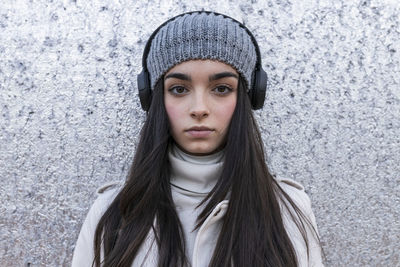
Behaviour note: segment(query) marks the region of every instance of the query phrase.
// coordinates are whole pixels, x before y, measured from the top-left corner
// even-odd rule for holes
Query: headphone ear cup
[[[250,90],[250,97],[253,109],[255,110],[260,109],[262,108],[264,104],[267,86],[267,82],[268,78],[267,73],[261,68],[255,70],[254,80],[254,86],[252,90]]]
[[[152,98],[152,92],[150,86],[150,81],[148,72],[144,70],[142,70],[142,71],[137,77],[137,82],[139,95],[140,101],[142,108],[145,112],[149,110]]]

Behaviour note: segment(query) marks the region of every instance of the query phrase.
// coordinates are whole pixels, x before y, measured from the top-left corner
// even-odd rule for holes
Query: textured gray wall
[[[245,22],[254,33],[261,47],[264,67],[270,73],[269,89],[264,109],[256,113],[263,133],[271,171],[278,176],[292,178],[303,183],[311,197],[326,255],[326,266],[400,266],[400,64],[400,21],[398,0],[329,1],[325,0],[214,1],[90,1],[27,1],[1,0],[0,7],[0,175],[2,181],[0,192],[0,266],[68,266],[80,227],[88,209],[95,198],[95,188],[106,182],[124,179],[130,166],[144,114],[139,107],[135,76],[141,69],[141,55],[145,42],[153,30],[167,18],[185,11],[204,8],[225,13]]]

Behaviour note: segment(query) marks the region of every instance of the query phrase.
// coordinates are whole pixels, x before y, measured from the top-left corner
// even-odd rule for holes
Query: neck
[[[169,155],[169,159],[171,166],[171,184],[175,186],[193,193],[206,194],[210,192],[215,185],[221,173],[223,164],[224,155],[224,151],[222,150],[216,153],[201,156],[188,154],[184,152],[175,145],[170,147]]]

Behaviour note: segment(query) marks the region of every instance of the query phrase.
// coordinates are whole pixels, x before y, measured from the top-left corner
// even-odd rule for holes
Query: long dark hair
[[[244,79],[239,77],[237,104],[228,131],[225,148],[225,159],[222,173],[216,185],[202,203],[208,202],[197,219],[197,228],[202,224],[215,206],[230,194],[230,200],[210,265],[214,267],[229,266],[255,266],[294,267],[298,265],[295,250],[285,229],[281,212],[282,207],[287,210],[301,233],[308,250],[309,242],[306,233],[306,227],[312,228],[311,223],[279,185],[266,166],[262,139],[252,111],[249,99],[246,95]],[[182,228],[173,201],[169,181],[171,172],[168,160],[168,147],[173,141],[171,136],[163,98],[163,79],[160,79],[153,92],[153,100],[141,133],[140,139],[133,162],[124,186],[100,219],[96,229],[94,243],[94,266],[100,267],[102,249],[104,254],[103,266],[130,266],[150,231],[154,231],[159,253],[158,267],[168,267],[184,266],[188,263],[185,253],[185,245]]]

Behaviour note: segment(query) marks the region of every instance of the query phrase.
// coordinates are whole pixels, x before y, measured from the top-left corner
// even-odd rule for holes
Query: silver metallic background
[[[400,266],[400,33],[399,2],[395,0],[343,0],[187,1],[110,1],[72,1],[26,1],[1,0],[0,8],[0,266],[69,266],[75,242],[85,215],[94,199],[96,188],[106,182],[124,179],[130,166],[141,126],[145,115],[140,108],[137,96],[136,75],[141,69],[141,57],[146,40],[154,29],[165,20],[181,12],[203,8],[228,14],[244,22],[254,32],[262,51],[263,65],[269,74],[269,89],[264,109],[256,113],[262,132],[271,171],[278,176],[292,178],[304,184],[311,198],[326,256],[326,266]]]

